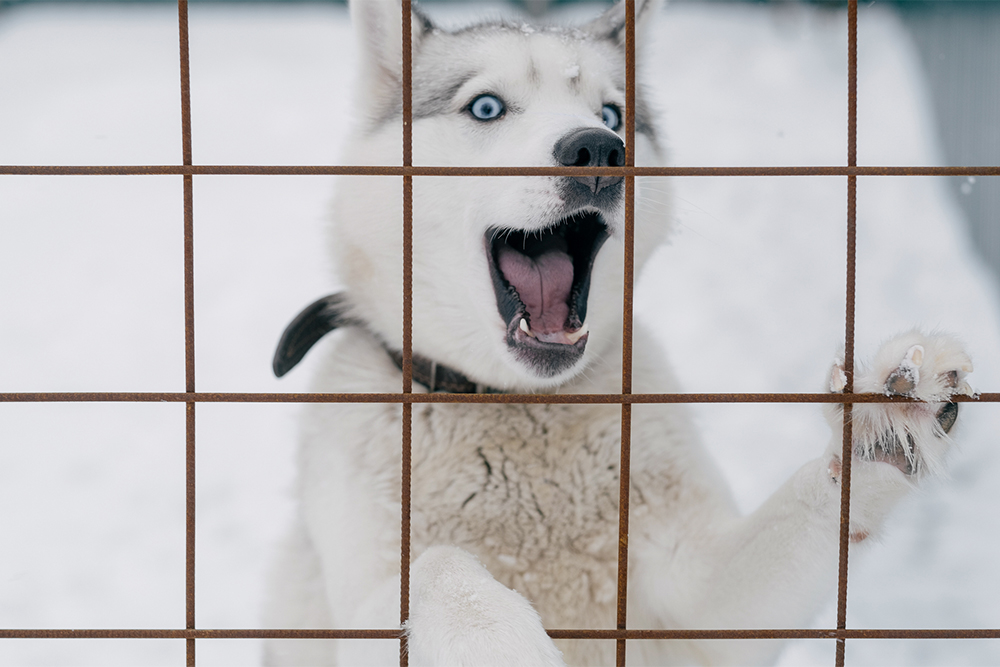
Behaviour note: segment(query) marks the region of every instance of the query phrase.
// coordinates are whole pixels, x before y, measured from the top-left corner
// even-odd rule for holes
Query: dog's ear
[[[623,46],[625,42],[626,32],[626,0],[618,0],[618,2],[601,16],[583,27],[585,31],[597,37],[610,40]],[[635,0],[636,24],[637,41],[641,41],[653,17],[659,13],[665,3],[664,0]]]
[[[360,84],[368,107],[380,114],[387,109],[397,109],[401,104],[402,76],[402,9],[400,0],[350,0],[350,12],[355,34],[360,48],[361,72]],[[423,37],[434,28],[431,21],[412,4],[411,21],[412,53],[416,53]]]

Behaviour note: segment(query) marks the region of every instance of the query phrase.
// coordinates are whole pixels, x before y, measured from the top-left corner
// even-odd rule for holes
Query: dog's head
[[[498,388],[535,390],[556,386],[582,371],[591,359],[611,352],[620,342],[623,274],[624,182],[616,177],[415,177],[413,189],[413,351],[460,370],[475,380]],[[488,22],[452,31],[439,28],[420,12],[412,14],[413,104],[413,164],[429,166],[615,166],[624,165],[625,11],[622,1],[593,22],[578,28],[539,28],[508,22]],[[334,214],[333,250],[356,314],[390,345],[401,347],[402,183],[398,177],[350,177],[341,183]],[[348,149],[347,164],[401,164],[401,10],[399,0],[353,0],[350,10],[361,47],[360,125]],[[668,211],[643,207],[637,213],[635,256],[638,270],[666,232]],[[637,160],[657,164],[659,151],[650,115],[639,95],[637,105]],[[638,34],[661,3],[655,0],[636,0]]]

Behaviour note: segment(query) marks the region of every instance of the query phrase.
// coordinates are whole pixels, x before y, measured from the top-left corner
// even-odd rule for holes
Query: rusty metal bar
[[[685,630],[560,630],[547,630],[547,634],[554,639],[608,639],[657,640],[799,639],[1000,639],[1000,629],[931,629],[925,630],[913,629],[807,629]]]
[[[843,405],[843,415],[841,491],[838,576],[837,630],[846,630],[850,533],[850,508],[851,466],[853,455],[852,402]],[[855,318],[856,264],[856,196],[857,176],[849,175],[847,179],[847,234],[845,330],[845,355],[844,362],[846,382],[843,392],[853,394]],[[847,159],[849,168],[857,166],[857,0],[848,0],[848,110]],[[845,663],[846,638],[837,638],[835,658],[836,667],[843,667]]]
[[[196,403],[190,400],[186,405],[185,416],[186,420],[185,473],[186,552],[185,559],[185,603],[186,629],[195,629],[196,505],[195,447],[196,431],[195,425]],[[184,174],[183,179],[184,219],[184,287],[185,392],[192,395],[195,391],[194,310],[193,174]],[[187,0],[178,0],[178,15],[181,103],[182,159],[185,166],[192,166],[192,148],[188,8]],[[196,644],[194,637],[186,639],[186,665],[194,667],[196,663]]]
[[[967,640],[1000,639],[1000,628],[978,629],[757,629],[707,630],[689,629],[671,630],[559,629],[546,631],[552,639],[641,640],[706,640],[787,639],[904,639],[916,640],[939,639],[963,639]],[[398,629],[0,629],[0,639],[260,639],[384,639],[399,640],[402,630]]]
[[[409,619],[409,598],[410,568],[412,453],[412,403],[404,403],[402,407],[401,497],[400,622],[401,626]],[[412,393],[412,347],[413,255],[413,174],[403,175],[403,297],[402,392],[407,395]],[[412,16],[411,0],[401,0],[402,36],[402,101],[403,109],[402,132],[403,168],[412,167]],[[408,667],[407,639],[405,634],[399,634],[399,667]]]
[[[619,485],[619,521],[616,628],[623,632],[627,627],[628,552],[630,484],[630,463],[632,408],[631,404],[622,402],[621,410]],[[623,283],[622,364],[621,392],[623,397],[632,393],[634,255],[634,237],[635,175],[624,175],[625,199]],[[625,0],[625,95],[625,167],[635,167],[635,101],[636,97],[635,0]],[[616,641],[616,667],[626,667],[626,640],[621,638]]]
[[[623,631],[627,628],[628,549],[629,508],[630,492],[630,452],[632,405],[623,402],[621,412],[621,442],[620,465],[618,563],[617,588],[617,608],[616,629]],[[626,663],[626,638],[619,638],[616,643],[616,667],[624,667]]]
[[[858,88],[858,63],[857,59],[858,49],[858,9],[857,0],[848,0],[848,104],[847,167],[857,167],[857,136],[858,102],[857,96]],[[852,177],[858,174],[847,174]]]
[[[845,629],[847,616],[848,570],[850,535],[850,506],[851,472],[853,453],[853,403],[845,403],[843,407],[843,422],[841,464],[841,493],[838,582],[837,629]],[[848,238],[845,360],[844,361],[846,381],[844,392],[853,395],[854,365],[855,301],[856,253],[856,178],[848,177]],[[840,667],[844,665],[846,645],[845,639],[837,639],[836,665]]]
[[[711,167],[678,166],[668,167],[633,166],[607,167],[470,167],[321,165],[313,166],[221,165],[97,165],[90,166],[33,165],[0,165],[0,175],[77,176],[136,175],[317,175],[322,176],[345,175],[380,176],[578,176],[582,174],[608,176],[728,176],[732,177],[753,176],[1000,176],[1000,166],[782,166],[760,167],[751,166]]]
[[[195,402],[187,402],[185,412],[186,419],[185,476],[185,606],[186,629],[192,629],[196,627],[195,613],[196,523],[195,428]],[[195,663],[195,638],[189,638],[186,642],[187,666],[193,667]]]
[[[25,392],[21,393],[0,393],[0,403],[65,402],[143,402],[244,403],[484,403],[529,404],[604,404],[715,403],[894,403],[916,402],[910,398],[872,393],[853,394],[813,393],[684,393],[664,394],[650,393],[622,395],[618,394],[479,394],[417,393],[411,394],[377,393],[222,393],[197,392],[193,393],[65,392]],[[1000,393],[990,392],[975,396],[957,395],[951,397],[951,402],[974,403],[1000,403]]]

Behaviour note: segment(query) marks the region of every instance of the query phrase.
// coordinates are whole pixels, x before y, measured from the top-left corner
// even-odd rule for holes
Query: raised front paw
[[[857,367],[853,388],[856,393],[875,393],[916,400],[887,403],[861,403],[853,405],[853,455],[858,459],[888,463],[910,476],[942,471],[945,454],[950,443],[948,435],[956,424],[960,406],[950,400],[954,394],[975,395],[965,378],[972,370],[972,364],[962,345],[954,337],[944,334],[924,334],[915,330],[897,336],[884,343],[869,365]],[[836,392],[842,391],[847,383],[842,360],[837,360],[830,374],[830,390]],[[842,406],[835,411],[842,416]]]

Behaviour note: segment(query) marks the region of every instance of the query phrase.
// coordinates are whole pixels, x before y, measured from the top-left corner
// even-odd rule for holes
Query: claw
[[[900,437],[888,431],[879,438],[872,451],[868,452],[856,448],[854,454],[862,459],[882,462],[892,465],[908,476],[915,473],[918,463],[914,454],[915,444],[911,435],[906,434],[906,445],[901,441]]]
[[[957,403],[946,403],[938,413],[937,416],[937,420],[944,433],[948,434],[957,421],[959,407]]]

